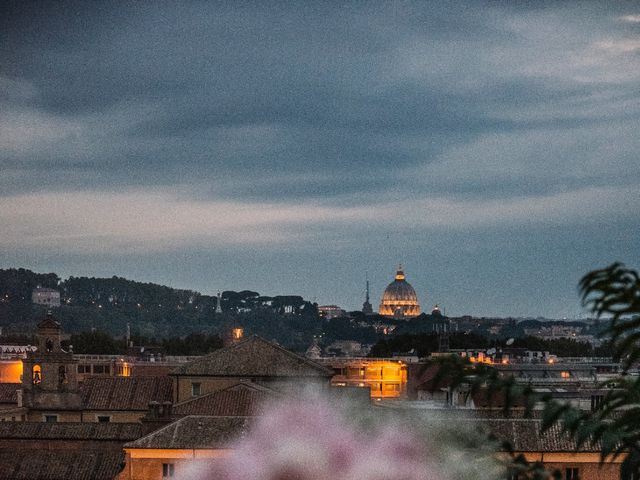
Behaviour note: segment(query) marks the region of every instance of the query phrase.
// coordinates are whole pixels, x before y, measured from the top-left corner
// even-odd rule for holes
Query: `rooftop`
[[[0,471],[3,479],[12,480],[112,480],[124,468],[124,453],[117,451],[71,451],[25,450],[13,449],[0,451]]]
[[[175,369],[173,373],[179,375],[210,376],[242,376],[265,377],[332,377],[332,371],[306,358],[291,352],[275,344],[256,336],[252,336],[237,344],[223,348],[179,367]]]
[[[249,382],[238,382],[238,383],[224,389],[174,405],[173,413],[177,415],[200,415],[223,416],[253,416],[260,413],[260,407],[263,402],[268,399],[278,395],[278,393],[268,388]]]
[[[231,443],[247,431],[249,424],[249,419],[242,417],[187,416],[168,425],[137,440],[123,445],[127,449],[219,449],[228,448]]]
[[[475,419],[471,421],[479,427],[487,430],[500,440],[507,440],[512,446],[514,451],[521,452],[600,452],[600,446],[587,444],[579,447],[571,437],[562,431],[562,427],[556,424],[544,433],[540,433],[541,419],[527,419],[519,418],[517,419]]]
[[[101,423],[89,422],[79,423],[65,422],[57,423],[35,422],[0,422],[0,439],[25,440],[29,439],[46,440],[120,441],[124,442],[134,440],[142,436],[142,425],[138,423]]]
[[[171,378],[160,376],[156,377],[94,377],[86,380],[82,388],[83,409],[91,410],[147,410],[150,401],[164,402],[172,400],[173,387]]]
[[[17,390],[22,388],[22,384],[18,383],[0,383],[0,404],[9,403],[13,404],[17,404]]]

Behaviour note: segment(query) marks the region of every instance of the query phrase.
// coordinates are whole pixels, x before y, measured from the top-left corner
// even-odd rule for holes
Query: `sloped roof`
[[[124,467],[124,453],[120,451],[68,451],[62,450],[52,451],[44,450],[14,449],[10,451],[0,451],[0,477],[4,480],[112,480]]]
[[[200,415],[223,416],[252,416],[260,413],[260,406],[267,399],[274,396],[278,396],[278,393],[270,389],[251,382],[239,382],[224,389],[177,404],[173,408],[174,415]]]
[[[154,449],[215,449],[228,448],[233,441],[244,434],[248,429],[250,419],[244,417],[187,416],[176,421],[135,441],[125,444],[123,448]]]
[[[147,410],[149,402],[156,401],[161,403],[165,401],[172,401],[173,386],[171,377],[94,377],[86,380],[82,388],[82,394],[83,408],[89,410]]]
[[[600,452],[600,445],[582,445],[579,449],[575,441],[568,435],[562,432],[561,426],[556,424],[544,433],[540,433],[541,419],[497,419],[485,419],[463,420],[472,422],[480,428],[493,434],[498,440],[508,440],[514,450],[518,452]]]
[[[172,373],[180,375],[219,376],[289,377],[329,377],[333,375],[332,371],[316,363],[257,336],[252,336],[237,344],[223,348],[179,367]]]
[[[102,423],[92,422],[78,423],[64,422],[58,423],[36,422],[0,422],[0,439],[27,440],[25,439],[48,440],[120,441],[125,442],[134,440],[142,436],[142,425],[138,423]]]
[[[48,313],[42,321],[37,324],[37,328],[40,329],[61,329],[61,325],[52,314]]]
[[[0,383],[0,403],[8,403],[17,404],[17,390],[23,387],[20,383]]]

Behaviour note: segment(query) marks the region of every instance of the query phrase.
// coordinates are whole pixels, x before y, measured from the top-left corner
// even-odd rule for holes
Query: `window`
[[[196,397],[201,395],[201,384],[199,383],[192,383],[191,386],[191,393],[193,397]]]
[[[58,422],[58,415],[44,415],[44,421],[47,423],[54,423]]]
[[[89,365],[78,365],[77,370],[79,374],[91,373],[91,366]]]
[[[575,467],[569,467],[565,469],[565,480],[579,480],[579,468]]]
[[[108,423],[111,421],[111,417],[106,415],[98,415],[97,417],[97,421],[100,423]]]
[[[571,376],[569,371],[561,371],[560,374],[561,378],[566,379],[570,378],[570,376]]]
[[[174,464],[170,463],[163,463],[162,466],[162,478],[170,478],[174,476]]]
[[[110,367],[107,365],[94,365],[93,368],[93,373],[96,374],[109,374],[110,372]]]
[[[595,411],[599,409],[601,404],[602,404],[604,396],[602,395],[592,395],[591,398],[591,411]]]
[[[41,374],[41,369],[40,365],[34,365],[32,369],[32,382],[35,386],[36,385],[40,384],[42,379]]]

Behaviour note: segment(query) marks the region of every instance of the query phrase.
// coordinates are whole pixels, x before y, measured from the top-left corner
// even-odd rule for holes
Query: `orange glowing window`
[[[234,328],[232,331],[233,338],[236,340],[239,340],[243,338],[243,328]]]
[[[570,378],[570,372],[566,371],[562,371],[560,374],[561,378],[566,379]]]
[[[32,383],[35,385],[40,384],[42,379],[41,370],[41,369],[40,365],[34,365],[32,369]]]

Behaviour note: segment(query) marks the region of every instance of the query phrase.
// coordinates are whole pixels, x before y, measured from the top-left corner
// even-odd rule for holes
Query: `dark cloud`
[[[261,2],[183,2],[174,4],[69,2],[3,2],[0,20],[0,196],[8,199],[19,195],[56,193],[61,199],[76,192],[173,192],[192,202],[225,202],[299,205],[309,203],[340,209],[354,207],[383,211],[391,203],[433,201],[489,203],[498,199],[522,211],[522,202],[597,189],[622,195],[640,184],[637,129],[640,35],[629,4],[530,2],[416,2],[268,4]],[[313,220],[306,229],[312,237],[339,231],[328,248],[343,249],[354,259],[354,247],[365,238],[385,239],[389,232],[384,225],[333,225]],[[417,221],[416,238],[428,238],[432,232]],[[610,213],[631,223],[640,219],[625,212]],[[523,268],[532,268],[533,260],[515,255]],[[581,224],[585,217],[576,213],[564,220]],[[419,247],[412,243],[405,247],[415,253]]]

